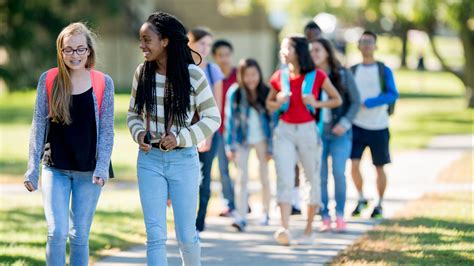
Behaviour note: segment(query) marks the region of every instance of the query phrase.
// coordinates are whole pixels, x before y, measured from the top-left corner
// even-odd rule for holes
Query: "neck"
[[[163,59],[159,59],[156,61],[158,68],[157,66],[157,71],[159,74],[166,75],[167,65],[167,58],[161,58]]]
[[[290,75],[296,76],[300,74],[300,67],[291,63],[289,65],[288,63],[289,72],[290,70]]]
[[[319,68],[323,70],[325,73],[329,73],[330,71],[330,67],[329,65],[326,61],[322,63],[319,65]]]
[[[89,74],[89,70],[85,68],[80,69],[76,70],[70,69],[69,73],[71,78],[74,78],[83,76],[87,74],[87,75]]]
[[[363,64],[371,64],[375,63],[375,59],[373,55],[366,55],[368,56],[363,56]]]
[[[225,77],[228,77],[231,73],[232,70],[232,66],[230,65],[221,65],[220,67]]]

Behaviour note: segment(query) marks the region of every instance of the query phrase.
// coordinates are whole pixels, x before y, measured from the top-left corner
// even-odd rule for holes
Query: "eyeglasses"
[[[69,48],[64,48],[61,50],[64,55],[71,56],[76,52],[77,55],[84,55],[88,50],[88,48],[82,47],[77,49],[73,49],[68,47]]]
[[[375,41],[371,40],[360,40],[359,43],[361,45],[367,46],[375,44]]]

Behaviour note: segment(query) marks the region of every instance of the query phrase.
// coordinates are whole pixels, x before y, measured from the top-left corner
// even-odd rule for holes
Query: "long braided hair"
[[[190,77],[188,68],[189,64],[195,64],[192,56],[192,52],[199,54],[188,47],[188,39],[186,30],[182,23],[172,15],[162,12],[156,12],[149,16],[146,22],[150,24],[152,29],[158,34],[160,38],[168,38],[167,53],[167,64],[165,88],[164,99],[165,123],[165,130],[167,130],[170,123],[174,123],[179,129],[187,126],[185,122],[188,117],[188,112],[191,108],[190,103],[190,96],[193,89],[190,82]],[[155,76],[158,65],[156,61],[145,61],[139,75],[135,104],[134,108],[137,113],[143,113],[144,106],[147,113],[157,116],[156,83]]]

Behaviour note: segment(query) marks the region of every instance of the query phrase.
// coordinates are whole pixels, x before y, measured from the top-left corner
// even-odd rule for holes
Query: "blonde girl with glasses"
[[[63,29],[57,38],[57,68],[51,69],[42,74],[38,83],[35,107],[30,137],[29,160],[24,184],[27,190],[31,192],[38,189],[39,165],[42,164],[42,191],[44,207],[48,230],[46,250],[46,265],[66,265],[66,244],[68,237],[70,242],[70,265],[88,265],[89,249],[89,233],[93,217],[102,188],[109,178],[109,170],[114,134],[113,130],[114,120],[114,86],[111,77],[93,69],[95,64],[96,56],[92,32],[82,23],[72,23]]]

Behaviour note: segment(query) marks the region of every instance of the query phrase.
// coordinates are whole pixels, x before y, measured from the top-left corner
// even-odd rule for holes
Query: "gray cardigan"
[[[114,134],[114,85],[112,80],[107,74],[105,77],[105,87],[100,114],[98,108],[97,100],[93,92],[97,133],[96,150],[96,165],[93,176],[99,177],[107,181],[109,177],[109,167],[113,144]],[[45,135],[47,123],[49,123],[48,116],[48,105],[46,85],[46,71],[41,76],[38,83],[37,90],[35,107],[33,117],[29,143],[29,157],[27,170],[25,174],[25,181],[30,181],[36,190],[38,188],[39,170],[39,165],[43,154],[46,136]]]

